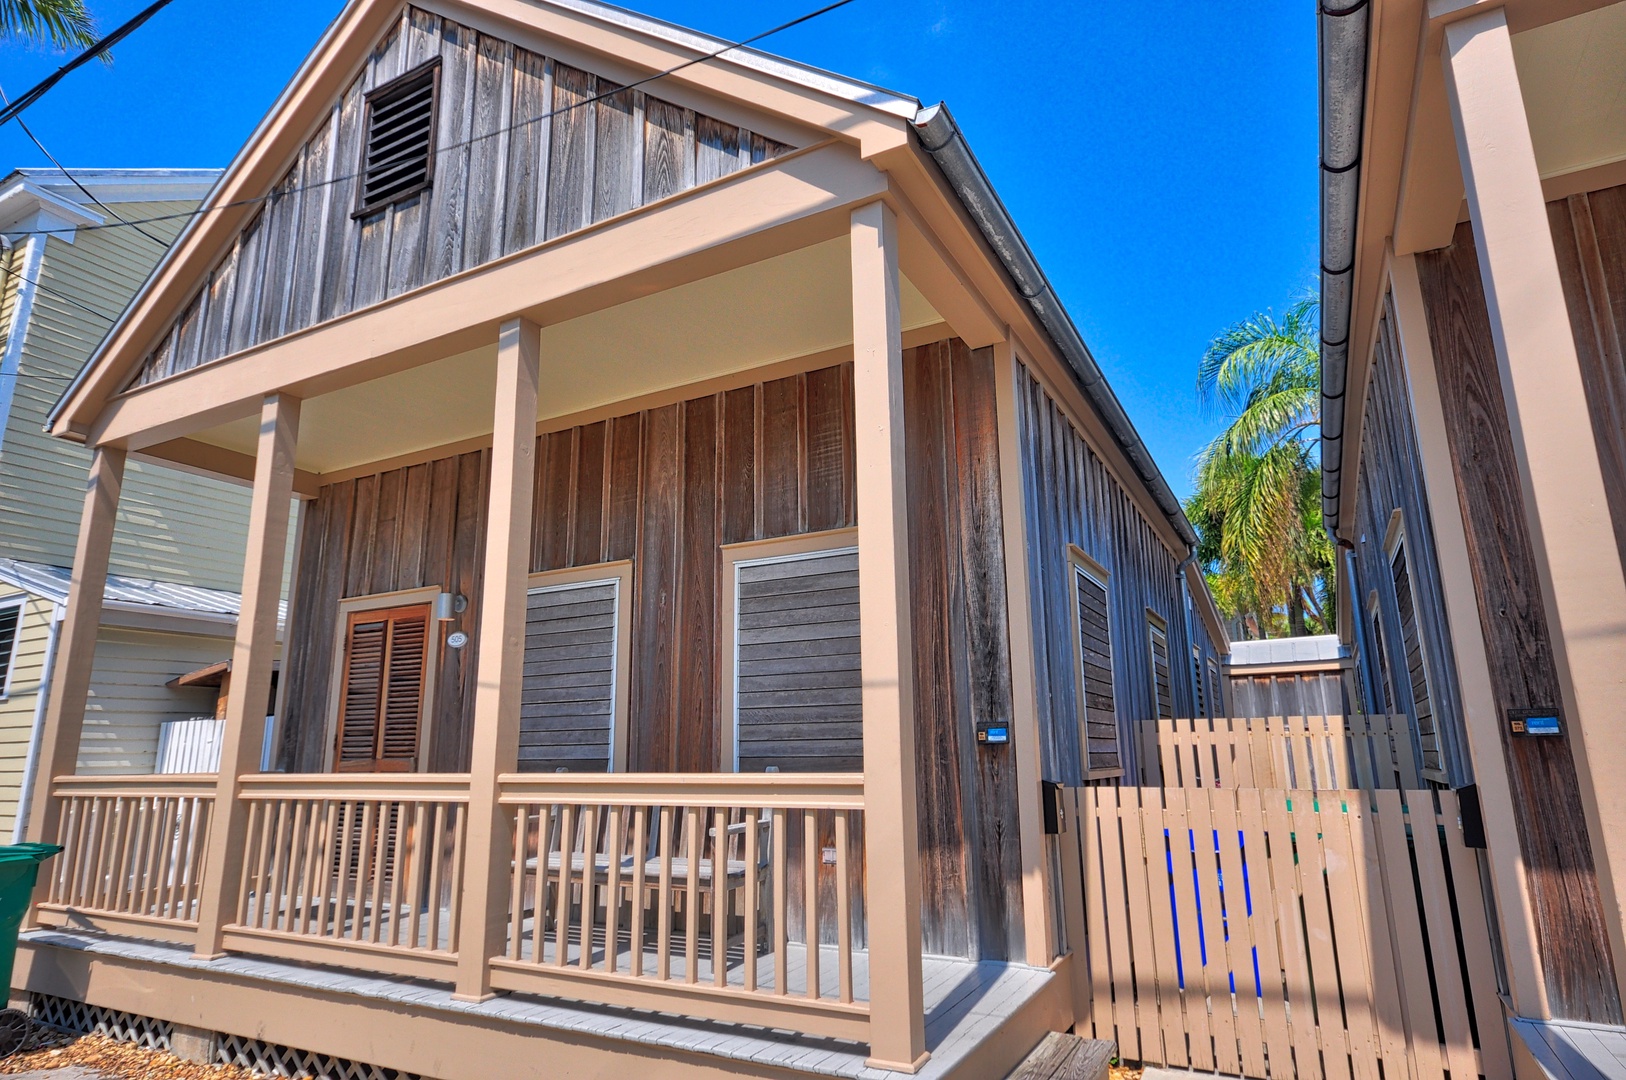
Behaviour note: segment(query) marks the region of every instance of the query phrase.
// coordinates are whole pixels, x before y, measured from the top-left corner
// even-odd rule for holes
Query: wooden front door
[[[347,618],[334,766],[335,771],[384,772],[407,772],[416,770],[421,746],[431,610],[427,603],[353,613]]]

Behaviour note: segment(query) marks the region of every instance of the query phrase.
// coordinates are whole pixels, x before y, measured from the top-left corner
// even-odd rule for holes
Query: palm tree
[[[49,44],[58,49],[90,46],[95,40],[95,23],[81,0],[0,0],[0,41],[21,41],[33,44]]]
[[[1197,456],[1196,491],[1187,504],[1187,512],[1200,536],[1199,554],[1220,607],[1260,636],[1332,629],[1331,571],[1334,555],[1321,521],[1318,453],[1319,399],[1318,303],[1308,298],[1293,305],[1280,320],[1261,313],[1228,328],[1209,345],[1200,364],[1197,387],[1204,406],[1227,417],[1227,427]]]

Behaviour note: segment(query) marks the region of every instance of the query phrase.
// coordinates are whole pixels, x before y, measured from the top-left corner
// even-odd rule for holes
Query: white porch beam
[[[1626,743],[1618,735],[1619,703],[1626,695],[1626,577],[1618,551],[1575,343],[1573,338],[1515,62],[1506,12],[1496,7],[1445,27],[1445,72],[1512,441],[1562,697],[1561,708],[1576,766],[1618,983],[1626,969],[1626,927],[1620,902],[1626,865],[1626,789],[1616,781],[1626,770]]]
[[[865,853],[867,870],[871,988],[871,1065],[915,1072],[929,1056],[925,1046],[921,951],[920,879],[915,745],[914,658],[912,641],[897,220],[892,210],[879,200],[851,212],[851,246],[854,332],[854,394],[865,799]]]
[[[468,810],[467,863],[460,930],[456,996],[461,1000],[482,1000],[492,995],[489,959],[503,951],[513,856],[512,814],[498,804],[499,776],[516,770],[535,470],[535,430],[540,370],[540,327],[526,319],[504,323],[499,340],[489,502],[479,631]]]
[[[262,404],[243,577],[242,597],[232,657],[232,689],[228,699],[214,802],[202,880],[195,954],[205,958],[222,954],[222,930],[236,915],[247,834],[247,808],[239,799],[241,775],[259,771],[277,636],[278,614],[292,498],[300,400],[284,395],[271,395]]]
[[[55,842],[59,832],[61,804],[52,794],[54,777],[75,772],[97,640],[126,458],[122,451],[103,447],[95,452],[90,465],[63,626],[58,641],[52,687],[40,739],[26,836],[29,842]],[[34,924],[34,908],[47,894],[50,873],[42,873],[24,926]]]

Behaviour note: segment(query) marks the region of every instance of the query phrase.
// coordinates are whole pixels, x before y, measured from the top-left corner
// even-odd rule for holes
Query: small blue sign
[[[1526,719],[1526,734],[1534,736],[1545,735],[1555,736],[1560,734],[1560,724],[1557,716],[1531,716]]]
[[[986,726],[979,729],[977,735],[979,742],[989,744],[1003,744],[1009,742],[1009,729],[1005,726]]]

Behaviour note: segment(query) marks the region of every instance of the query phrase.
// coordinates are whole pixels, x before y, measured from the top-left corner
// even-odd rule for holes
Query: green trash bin
[[[3,984],[9,991],[14,965],[20,925],[29,905],[37,878],[40,863],[64,850],[59,844],[19,844],[0,847],[0,970],[4,976]],[[22,1046],[27,1034],[27,1017],[14,1010],[0,1010],[0,1057],[8,1056]]]

